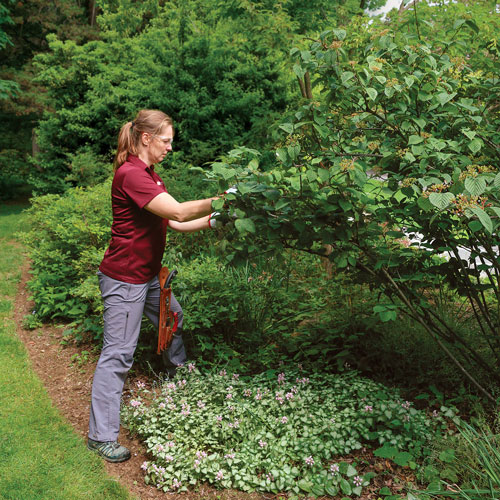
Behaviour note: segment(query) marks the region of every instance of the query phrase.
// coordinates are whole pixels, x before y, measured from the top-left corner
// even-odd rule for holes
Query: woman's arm
[[[185,223],[189,221],[193,221],[202,217],[209,215],[212,211],[211,205],[212,201],[218,199],[218,197],[184,202],[180,203],[175,200],[172,196],[167,193],[160,193],[144,207],[149,211],[161,217],[181,223]],[[208,227],[208,218],[205,225]]]
[[[174,230],[180,232],[190,233],[210,228],[209,227],[209,216],[205,216],[188,222],[179,222],[172,220],[168,220],[168,226]]]

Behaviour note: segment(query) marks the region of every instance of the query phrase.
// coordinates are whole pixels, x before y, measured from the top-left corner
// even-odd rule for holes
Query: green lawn
[[[20,275],[19,267],[22,259],[20,247],[12,241],[13,234],[23,228],[22,206],[0,206],[0,364],[1,368],[0,375],[0,499],[15,500],[131,499],[128,492],[106,473],[102,461],[86,449],[84,442],[77,436],[53,406],[43,386],[32,370],[24,346],[17,337],[12,308]]]

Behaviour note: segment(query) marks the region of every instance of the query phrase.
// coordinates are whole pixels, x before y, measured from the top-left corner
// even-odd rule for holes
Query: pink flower
[[[221,422],[222,420],[222,416],[218,415],[216,418],[217,422]]]
[[[333,475],[334,474],[339,472],[339,465],[337,464],[332,464],[330,467],[330,471]]]
[[[220,371],[219,374],[221,376],[226,376],[227,374],[226,370],[224,369]]]
[[[411,405],[412,404],[408,401],[406,401],[400,405],[405,409],[409,409]]]
[[[197,406],[201,409],[205,408],[205,403],[203,401],[199,400],[197,403]]]
[[[267,442],[266,442],[261,439],[260,441],[259,439],[259,445],[262,449],[263,448],[267,446]]]
[[[145,471],[147,470],[148,466],[148,462],[146,461],[144,461],[141,466],[141,469]]]
[[[181,487],[182,483],[175,478],[173,481],[172,486],[171,488],[174,489],[179,489]]]
[[[189,373],[190,373],[195,370],[195,364],[193,363],[189,363],[188,365],[188,369]]]
[[[280,373],[278,376],[278,384],[283,384],[285,381],[285,373]]]
[[[353,482],[357,487],[362,486],[363,482],[362,478],[359,476],[355,476],[353,480]]]
[[[227,395],[226,393],[226,399],[232,399],[233,396],[232,393],[228,393]]]
[[[313,457],[311,456],[307,457],[306,456],[305,461],[306,465],[311,466],[313,466],[315,462],[314,461]]]
[[[136,386],[140,389],[142,389],[146,387],[145,383],[140,381],[139,380],[136,384]]]
[[[141,405],[142,403],[140,401],[136,400],[132,400],[130,403],[131,406],[133,407],[137,407]]]
[[[281,423],[284,424],[286,424],[288,422],[288,418],[285,416],[284,415],[281,419]]]
[[[233,378],[234,380],[238,380],[239,378],[239,374],[235,374],[237,373],[233,374]]]
[[[222,470],[219,470],[216,475],[216,480],[220,481],[221,480],[224,478],[224,475]]]
[[[166,406],[166,404],[162,402],[159,404],[159,408],[162,409],[164,409]]]
[[[373,412],[373,406],[369,405],[365,405],[364,410],[366,412]]]

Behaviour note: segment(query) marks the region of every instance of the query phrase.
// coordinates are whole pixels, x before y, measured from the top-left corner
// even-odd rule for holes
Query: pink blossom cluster
[[[174,478],[171,489],[179,489],[182,485],[182,483],[176,478]]]
[[[220,481],[224,478],[224,474],[222,470],[219,470],[216,475],[216,480]]]
[[[189,373],[193,372],[195,369],[195,364],[193,363],[189,363],[188,365],[188,369]]]
[[[142,403],[140,401],[136,400],[131,400],[130,405],[135,408],[136,407],[140,406]]]
[[[219,374],[221,376],[226,376],[227,374],[226,370],[224,369],[220,371]]]
[[[198,408],[202,409],[206,407],[204,406],[206,406],[204,402],[200,400],[198,400],[197,404]]]
[[[278,384],[284,384],[285,382],[285,377],[286,379],[285,373],[282,373],[278,374]]]
[[[357,487],[362,486],[363,482],[363,480],[360,476],[356,476],[353,478],[353,482]]]
[[[330,467],[330,471],[333,475],[334,474],[338,473],[340,469],[338,464],[332,464]]]
[[[263,448],[267,446],[267,442],[266,442],[261,439],[260,441],[259,439],[259,445],[262,449]]]
[[[315,462],[312,456],[308,456],[310,457],[306,457],[305,460],[306,465],[311,466],[313,466]]]
[[[369,405],[365,405],[364,410],[366,412],[373,412],[373,406]]]

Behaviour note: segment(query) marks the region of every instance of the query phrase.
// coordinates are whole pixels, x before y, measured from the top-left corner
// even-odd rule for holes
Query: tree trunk
[[[97,10],[96,0],[89,0],[89,7],[88,5],[89,11],[89,23],[92,28],[96,24]]]

